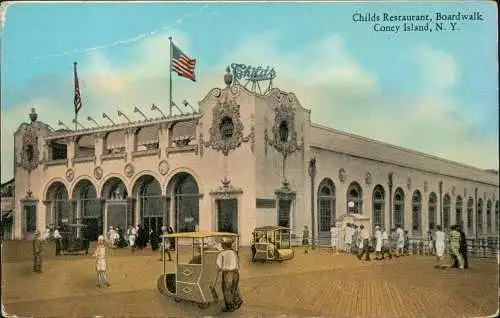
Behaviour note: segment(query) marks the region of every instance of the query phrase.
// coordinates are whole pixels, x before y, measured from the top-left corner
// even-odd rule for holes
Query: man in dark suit
[[[467,243],[466,236],[461,226],[456,226],[456,227],[460,234],[460,243],[459,252],[463,258],[464,262],[464,268],[467,269],[468,267],[467,247]],[[452,267],[456,268],[460,267],[459,266],[458,258],[454,257],[454,263]]]

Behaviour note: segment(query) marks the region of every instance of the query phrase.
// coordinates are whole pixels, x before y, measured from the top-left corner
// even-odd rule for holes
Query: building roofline
[[[90,134],[92,133],[107,132],[123,129],[132,128],[138,128],[144,126],[158,124],[169,123],[173,123],[182,121],[186,121],[199,118],[203,115],[199,113],[188,113],[190,114],[176,115],[168,117],[162,117],[151,119],[144,120],[140,120],[128,123],[121,123],[112,125],[100,126],[99,127],[67,131],[55,131],[48,134],[45,138],[47,140],[65,138]]]
[[[347,132],[335,129],[330,127],[315,123],[311,123],[312,127],[318,128],[326,130],[350,137],[388,147],[392,148],[392,149],[404,151],[412,154],[422,156],[431,159],[433,159],[448,163],[459,166],[465,168],[473,169],[479,172],[488,173],[492,173],[491,169],[483,169],[470,165],[432,155],[426,153],[411,149],[398,146],[377,140],[365,137]]]

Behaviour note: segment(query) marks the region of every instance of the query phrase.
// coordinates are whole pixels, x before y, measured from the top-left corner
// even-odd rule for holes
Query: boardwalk
[[[105,290],[99,290],[94,287],[92,258],[85,256],[46,257],[43,274],[37,275],[31,272],[31,260],[26,255],[28,248],[7,246],[3,257],[2,274],[2,295],[7,312],[23,316],[53,317],[110,316],[177,316],[228,316],[235,317],[292,315],[298,316],[374,317],[469,317],[493,314],[497,310],[498,298],[498,265],[492,260],[471,260],[470,271],[462,272],[450,269],[440,270],[433,268],[434,257],[410,256],[389,261],[359,262],[356,257],[345,255],[334,255],[325,251],[315,251],[306,256],[298,249],[294,259],[290,262],[259,264],[250,263],[247,249],[242,249],[241,290],[245,303],[237,313],[225,314],[220,312],[220,306],[214,306],[202,311],[193,305],[176,302],[159,294],[155,287],[161,264],[156,253],[146,250],[134,255],[127,250],[114,250],[109,258],[111,287]]]

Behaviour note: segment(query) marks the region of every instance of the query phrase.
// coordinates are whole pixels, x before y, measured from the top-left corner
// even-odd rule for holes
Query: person
[[[253,232],[252,231],[251,246],[251,254],[252,252],[251,260],[252,262],[256,262],[255,255],[256,257],[256,249],[255,244],[259,242],[259,238],[257,233]]]
[[[42,246],[41,235],[40,233],[37,229],[34,234],[33,245],[33,254],[34,260],[33,267],[33,271],[37,273],[42,273]]]
[[[223,311],[232,312],[240,307],[243,303],[239,289],[239,258],[236,252],[232,248],[232,240],[224,238],[222,242],[223,251],[219,252],[216,262],[217,267],[220,272],[222,272],[222,288],[224,296],[225,306]]]
[[[140,250],[147,246],[147,239],[144,228],[139,224],[137,227],[137,232],[136,247]]]
[[[49,240],[51,237],[51,231],[49,227],[47,226],[46,228],[42,239],[45,240]]]
[[[162,251],[160,260],[163,261],[163,258],[165,254],[168,255],[168,261],[172,261],[170,250],[170,239],[165,237],[168,235],[167,228],[167,226],[164,226],[160,229],[162,229],[162,237],[161,235],[162,241],[161,245]]]
[[[353,233],[350,222],[346,224],[346,229],[345,233],[344,242],[345,252],[350,253],[351,251],[351,247],[353,235]]]
[[[338,234],[338,230],[335,225],[334,223],[333,223],[330,229],[331,237],[331,244],[332,252],[334,252],[337,254],[338,254],[337,247]]]
[[[135,251],[136,235],[136,231],[134,227],[130,225],[127,231],[128,238],[130,247],[131,247],[131,251]]]
[[[364,228],[364,225],[360,225],[359,230],[360,228],[359,235],[359,241],[360,241],[359,245],[359,249],[360,251],[358,255],[358,259],[361,260],[363,257],[363,255],[366,255],[366,261],[370,261],[369,244],[369,234],[368,230]]]
[[[436,268],[444,268],[442,261],[444,255],[445,245],[445,235],[440,224],[436,226],[435,237],[435,246],[436,250],[437,262]]]
[[[118,239],[117,240],[117,248],[123,248],[127,246],[127,242],[126,241],[125,236],[121,227],[117,227],[116,230]]]
[[[307,225],[305,225],[302,232],[302,245],[303,245],[305,249],[304,248],[304,253],[308,253],[309,247],[309,231]]]
[[[110,285],[108,281],[107,268],[106,255],[105,238],[101,234],[98,238],[98,244],[96,249],[93,255],[96,259],[95,269],[97,274],[97,288],[105,287],[109,287]]]
[[[457,230],[459,231],[460,235],[460,247],[459,251],[463,259],[464,263],[464,269],[468,269],[468,263],[467,248],[467,244],[466,235],[461,226],[457,226]]]
[[[397,257],[405,255],[404,254],[404,232],[401,226],[402,225],[398,225],[396,230],[397,238],[397,248],[396,255]]]
[[[59,257],[60,253],[62,245],[62,237],[59,231],[59,227],[56,227],[53,234],[53,238],[55,242],[55,255]]]
[[[375,228],[375,241],[376,239],[375,246],[375,260],[381,260],[382,258],[382,243],[383,245],[382,233],[379,226],[377,225]]]
[[[390,243],[391,245],[390,240],[387,231],[384,227],[381,235],[382,241],[381,259],[383,259],[385,258],[385,254],[388,254],[390,260],[391,258],[392,260],[391,248]]]
[[[360,230],[358,226],[353,224],[352,227],[352,234],[351,251],[357,254],[359,254],[361,251],[359,247],[362,243],[361,244]]]
[[[175,238],[170,238],[170,249],[174,251],[175,251]],[[173,230],[172,226],[168,225],[167,228],[167,233],[169,234],[173,234],[174,232],[174,230]]]
[[[429,256],[433,254],[433,239],[432,232],[429,230],[427,233],[427,237],[425,242],[424,251],[424,255]]]
[[[460,248],[460,232],[457,231],[456,226],[457,225],[453,225],[450,227],[449,238],[450,246],[450,250],[452,257],[458,260],[459,268],[463,270],[464,268],[463,259],[459,252]]]
[[[159,238],[155,231],[152,228],[150,231],[150,236],[149,234],[150,239],[150,243],[152,251],[157,251],[159,248]]]
[[[410,244],[409,239],[408,230],[405,230],[404,233],[404,254],[405,256],[409,256],[409,246]]]

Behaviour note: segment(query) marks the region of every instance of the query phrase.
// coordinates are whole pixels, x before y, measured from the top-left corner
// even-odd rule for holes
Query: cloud
[[[448,92],[455,83],[459,70],[452,56],[429,47],[419,46],[418,56],[409,56],[409,60],[420,69],[418,81],[429,84],[424,94],[412,95],[408,93],[383,91],[379,83],[384,74],[377,74],[354,59],[344,39],[335,34],[313,43],[306,43],[301,50],[288,52],[280,51],[277,44],[282,40],[278,32],[271,31],[244,40],[209,69],[198,71],[196,83],[174,76],[174,100],[179,106],[184,98],[194,106],[214,87],[222,87],[225,67],[235,61],[248,64],[275,66],[278,75],[273,86],[295,93],[304,107],[312,109],[312,121],[338,129],[483,168],[498,168],[498,139],[496,135],[486,136],[474,132],[477,125],[464,115],[454,111],[458,99]],[[152,102],[168,113],[168,37],[157,35],[136,43],[136,59],[125,67],[120,67],[100,50],[88,54],[88,67],[78,69],[82,84],[83,106],[79,121],[86,126],[93,126],[85,118],[91,116],[103,125],[107,121],[101,117],[103,112],[109,114],[115,122],[124,120],[116,115],[118,108],[133,119],[140,119],[140,115],[132,113],[135,105],[149,116],[158,116],[150,110]],[[2,123],[2,182],[12,177],[13,161],[13,134],[21,122],[26,122],[31,108],[35,106],[40,120],[56,128],[58,118],[70,126],[73,114],[72,105],[72,73],[65,78],[47,75],[32,81],[44,82],[48,88],[35,96],[27,87],[23,100],[9,109],[2,109],[1,119]],[[191,53],[189,38],[179,32],[175,32],[176,42],[187,54]],[[49,87],[60,87],[56,91]]]

